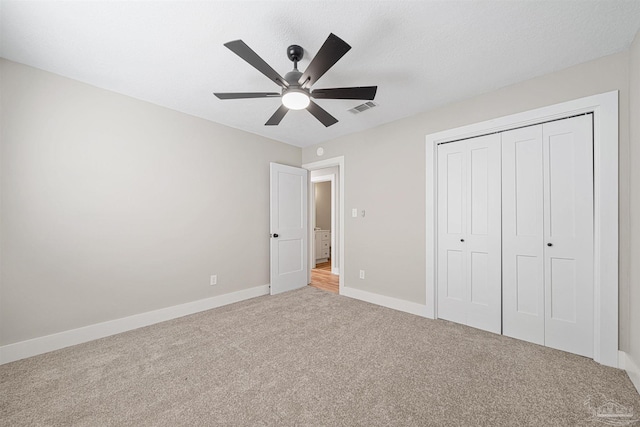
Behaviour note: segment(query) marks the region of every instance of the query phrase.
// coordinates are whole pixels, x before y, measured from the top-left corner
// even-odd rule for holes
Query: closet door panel
[[[467,198],[468,212],[466,228],[466,249],[467,283],[469,295],[469,302],[467,320],[468,325],[499,334],[501,333],[501,175],[500,166],[501,162],[500,135],[494,134],[471,139],[467,141]]]
[[[516,255],[515,276],[515,284],[514,288],[515,296],[515,309],[518,313],[529,316],[528,319],[535,318],[537,327],[534,331],[537,338],[536,342],[543,343],[544,332],[543,317],[544,304],[542,292],[543,287],[542,256],[536,256]]]
[[[462,251],[458,250],[447,250],[446,255],[446,266],[445,279],[444,283],[446,284],[445,295],[446,298],[462,302],[466,299],[466,290],[464,286],[464,256]]]
[[[503,334],[512,337],[544,345],[544,285],[543,207],[543,170],[542,125],[538,125],[505,132],[502,135],[502,168],[503,204],[502,209],[503,307]]]
[[[472,149],[470,150],[469,165],[470,170],[468,188],[469,186],[469,204],[470,208],[469,225],[469,234],[473,236],[488,236],[489,192],[489,152],[490,148],[486,146],[478,146],[477,142],[472,144]]]
[[[550,318],[553,320],[575,323],[576,319],[577,302],[576,300],[577,288],[576,259],[569,258],[549,257],[550,303]]]
[[[501,294],[500,217],[501,213],[500,152],[500,135],[490,135],[438,146],[438,262],[437,287],[438,295],[438,317],[501,334]]]
[[[466,200],[465,195],[466,175],[465,167],[466,161],[465,144],[458,144],[452,143],[440,145],[438,149],[438,248],[437,252],[438,262],[437,286],[438,298],[438,317],[459,323],[466,324],[466,310],[468,295],[465,276],[466,267],[465,263],[464,244],[459,240],[464,239],[464,230],[466,218]]]
[[[545,175],[544,221],[545,225],[545,345],[589,357],[593,357],[593,149],[592,116],[586,115],[543,124],[543,152]]]
[[[491,292],[490,271],[490,258],[488,254],[484,252],[470,252],[469,274],[471,283],[470,284],[470,303],[486,307],[491,303],[490,292]]]

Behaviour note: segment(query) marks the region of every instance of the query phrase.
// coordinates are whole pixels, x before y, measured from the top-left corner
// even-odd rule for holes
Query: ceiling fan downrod
[[[304,51],[302,47],[298,45],[290,45],[287,49],[287,55],[290,60],[294,63],[294,71],[298,71],[297,67],[297,63],[303,58],[304,52]]]

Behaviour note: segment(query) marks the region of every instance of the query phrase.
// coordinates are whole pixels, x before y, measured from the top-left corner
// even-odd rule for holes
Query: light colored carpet
[[[596,408],[611,402],[634,414],[624,419],[639,418],[640,398],[625,373],[584,358],[443,321],[433,321],[307,287],[284,295],[261,297],[1,366],[0,371],[0,422],[1,426],[46,425],[115,426],[283,425],[354,426],[396,425],[449,426],[570,426],[574,425],[597,426],[605,419],[592,416]]]

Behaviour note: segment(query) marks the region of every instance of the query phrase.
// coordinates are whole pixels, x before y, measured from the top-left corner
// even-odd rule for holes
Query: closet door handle
[[[462,242],[466,241],[464,239],[460,239],[461,243]]]
[[[547,243],[547,247],[548,246],[550,247],[554,245],[551,243]]]

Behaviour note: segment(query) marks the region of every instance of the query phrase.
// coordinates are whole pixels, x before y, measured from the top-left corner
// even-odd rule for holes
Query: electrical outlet
[[[359,278],[361,279],[365,279],[365,272],[364,270],[360,270],[359,273]]]
[[[211,275],[210,280],[210,286],[213,286],[217,284],[217,275]]]

